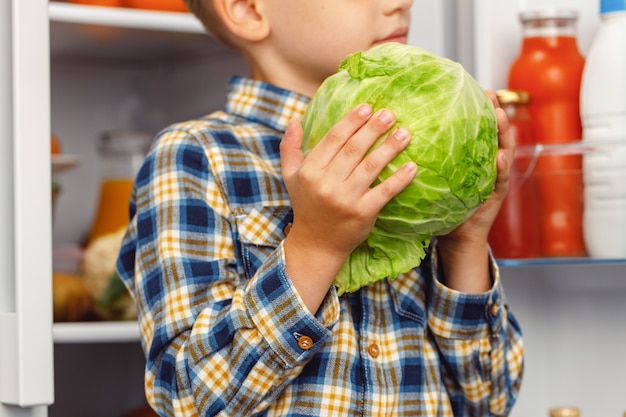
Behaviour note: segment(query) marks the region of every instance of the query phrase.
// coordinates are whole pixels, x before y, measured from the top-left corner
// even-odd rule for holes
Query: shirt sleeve
[[[507,416],[519,394],[523,370],[523,346],[521,329],[514,316],[509,310],[501,283],[498,266],[490,253],[490,265],[493,285],[489,291],[478,294],[469,294],[456,291],[443,285],[438,276],[436,248],[434,249],[431,273],[434,278],[430,289],[428,311],[428,324],[430,332],[441,353],[442,367],[442,377],[447,388],[455,415]]]
[[[204,149],[190,135],[180,131],[171,130],[162,135],[138,174],[131,208],[132,220],[118,260],[118,272],[137,300],[143,347],[146,353],[146,391],[149,402],[163,414],[175,416],[210,415],[252,415],[266,408],[289,381],[296,377],[307,362],[330,336],[330,328],[339,316],[339,302],[333,288],[316,316],[312,315],[306,308],[286,273],[282,243],[268,258],[251,279],[246,277],[238,260],[231,213],[221,187],[216,180]]]

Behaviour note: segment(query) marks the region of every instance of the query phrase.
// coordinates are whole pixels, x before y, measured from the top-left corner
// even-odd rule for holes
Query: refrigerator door
[[[550,408],[563,405],[574,405],[583,409],[583,415],[618,415],[623,403],[625,361],[622,354],[614,353],[623,346],[620,337],[624,334],[623,309],[624,274],[622,265],[608,266],[574,263],[560,265],[556,262],[548,267],[504,267],[501,272],[507,297],[524,335],[525,373],[519,397],[510,417],[547,415]],[[475,77],[484,88],[495,89],[506,88],[509,70],[520,51],[522,35],[519,11],[566,8],[578,11],[577,38],[579,50],[586,56],[599,22],[599,0],[473,0],[473,30],[464,36],[473,42],[474,58],[472,62]],[[590,351],[601,360],[587,361]]]
[[[0,148],[0,417],[29,416],[47,416],[47,406],[53,402],[53,364],[51,262],[51,216],[40,215],[51,211],[50,136],[49,31],[47,8],[48,0],[2,0],[0,13]]]

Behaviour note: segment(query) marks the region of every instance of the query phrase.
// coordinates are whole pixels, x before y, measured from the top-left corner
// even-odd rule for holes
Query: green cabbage
[[[326,79],[312,99],[303,118],[304,137],[303,150],[306,155],[339,120],[358,104],[369,103],[374,109],[389,108],[395,112],[398,124],[411,130],[412,139],[408,147],[383,170],[376,183],[387,178],[410,159],[418,164],[418,172],[412,183],[384,207],[367,239],[354,250],[334,281],[339,293],[356,291],[363,286],[386,277],[392,278],[421,264],[432,237],[448,233],[472,214],[480,204],[491,196],[496,179],[497,129],[495,110],[486,93],[461,65],[416,47],[395,43],[385,43],[369,50],[348,56],[341,64],[337,73]],[[379,139],[375,147],[384,139],[385,135]]]

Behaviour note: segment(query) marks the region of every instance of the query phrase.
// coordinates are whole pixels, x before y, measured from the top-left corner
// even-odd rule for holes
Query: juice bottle
[[[567,144],[580,141],[582,133],[579,105],[580,89],[584,60],[578,49],[576,37],[577,12],[569,10],[546,10],[542,11],[529,11],[520,13],[523,35],[521,51],[509,70],[508,88],[528,91],[531,97],[529,108],[535,138],[539,144],[550,145]],[[582,156],[576,153],[548,152],[539,158],[535,169],[541,210],[542,256],[554,257],[586,256],[586,251],[582,229],[583,201]]]
[[[129,204],[135,176],[144,158],[152,138],[148,133],[126,130],[106,131],[101,137],[99,145],[102,167],[102,171],[97,209],[88,236],[87,245],[95,239],[103,235],[115,232],[129,224]]]
[[[496,258],[536,258],[541,255],[540,224],[540,212],[537,204],[538,196],[538,191],[533,168],[534,161],[533,154],[527,149],[536,144],[534,137],[528,106],[531,97],[527,92],[519,90],[503,90],[496,91],[496,95],[501,106],[505,110],[515,139],[518,152],[511,167],[508,192],[489,233],[489,242],[493,253]]]
[[[97,209],[95,219],[90,230],[89,238],[89,242],[103,235],[112,233],[127,225],[129,221],[128,211],[129,213],[129,203],[133,185],[133,180],[130,178],[106,178],[101,181],[99,193],[99,200]]]

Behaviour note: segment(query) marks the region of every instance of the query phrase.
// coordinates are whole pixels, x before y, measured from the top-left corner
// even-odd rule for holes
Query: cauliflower
[[[101,318],[107,320],[136,320],[138,315],[135,302],[115,271],[115,265],[125,231],[125,228],[120,228],[118,231],[98,237],[91,242],[85,250],[80,269],[80,275],[88,290],[95,301],[96,314]]]

